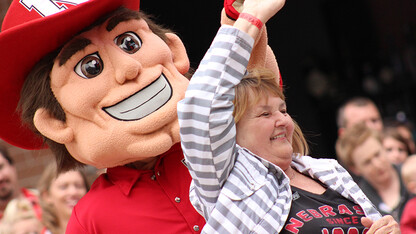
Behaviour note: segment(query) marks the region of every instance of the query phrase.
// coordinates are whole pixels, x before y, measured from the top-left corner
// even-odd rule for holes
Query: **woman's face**
[[[408,155],[406,148],[406,145],[398,140],[392,137],[386,137],[383,141],[383,147],[385,151],[387,157],[391,163],[398,165],[402,164],[404,162]]]
[[[49,191],[45,195],[45,199],[49,204],[53,205],[58,213],[59,218],[69,218],[72,212],[72,210],[79,200],[86,194],[87,190],[84,180],[79,171],[69,171],[59,175],[51,184]]]
[[[354,172],[359,175],[363,176],[371,184],[383,184],[389,181],[393,177],[391,173],[394,173],[392,166],[385,155],[383,149],[382,144],[376,137],[370,137],[361,144],[362,145],[357,146],[352,152],[351,156],[353,161],[354,168]]]
[[[267,98],[265,97],[261,98],[259,102],[248,109],[237,124],[237,143],[241,146],[246,148],[257,155],[278,166],[285,170],[290,164],[293,151],[292,144],[292,140],[294,128],[294,124],[292,119],[288,113],[285,101],[278,97],[274,96],[270,96]]]

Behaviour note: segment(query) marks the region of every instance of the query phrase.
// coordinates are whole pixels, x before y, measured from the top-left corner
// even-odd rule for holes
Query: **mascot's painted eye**
[[[138,35],[132,32],[127,32],[117,36],[114,40],[114,41],[116,44],[118,46],[124,51],[130,54],[132,54],[136,52],[141,48],[142,44],[142,43]]]
[[[88,55],[81,59],[75,67],[74,71],[76,71],[74,72],[83,78],[88,79],[89,79],[93,78],[99,75],[103,70],[103,62],[98,53],[94,53],[89,55]]]

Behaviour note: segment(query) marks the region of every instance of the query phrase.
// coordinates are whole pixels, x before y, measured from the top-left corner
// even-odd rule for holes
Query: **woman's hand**
[[[244,3],[244,7],[242,12],[248,13],[256,17],[262,21],[264,23],[265,23],[272,17],[284,6],[285,2],[285,0],[245,0]]]
[[[370,219],[366,217],[361,218],[361,223],[370,230],[366,233],[369,234],[378,234],[387,233],[400,234],[401,232],[398,224],[391,215],[388,215],[384,216],[380,219],[376,221],[375,222]]]
[[[243,9],[241,13],[246,13],[258,19],[264,24],[280,10],[285,4],[285,0],[245,0],[243,5]],[[256,39],[261,29],[256,27],[245,19],[238,18],[233,26],[247,33],[252,37]]]

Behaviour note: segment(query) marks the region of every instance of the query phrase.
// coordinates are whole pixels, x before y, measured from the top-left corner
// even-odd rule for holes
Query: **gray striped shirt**
[[[184,98],[178,105],[178,113],[182,147],[190,173],[193,179],[190,191],[190,198],[193,205],[205,218],[207,222],[201,233],[277,233],[282,229],[290,210],[292,199],[292,194],[288,178],[278,166],[268,162],[236,144],[236,129],[232,114],[233,108],[234,88],[244,76],[254,41],[249,35],[229,26],[222,26],[196,72],[192,78]],[[381,217],[372,204],[354,182],[349,174],[334,159],[315,159],[308,156],[293,156],[292,166],[296,167],[298,171],[319,180],[347,198],[360,205],[367,216],[375,220]]]

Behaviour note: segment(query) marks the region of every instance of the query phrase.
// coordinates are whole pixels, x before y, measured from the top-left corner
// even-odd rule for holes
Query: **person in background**
[[[15,198],[10,201],[5,209],[3,218],[0,224],[0,234],[40,234],[42,230],[43,226],[38,218],[34,209],[30,201],[26,199],[22,198]]]
[[[402,165],[401,170],[401,175],[403,182],[405,185],[408,191],[414,196],[416,195],[416,155],[410,155],[404,162]]]
[[[369,128],[363,123],[358,123],[352,127],[348,128],[336,142],[336,152],[343,164],[347,166],[349,170],[362,177],[358,184],[363,191],[367,196],[375,205],[378,210],[384,215],[389,214],[393,216],[397,222],[399,222],[405,205],[409,198],[409,194],[401,179],[399,169],[391,164],[388,160],[383,149],[381,133]]]
[[[380,132],[382,131],[384,126],[380,112],[378,108],[374,102],[370,99],[366,97],[360,96],[356,96],[347,100],[338,108],[336,121],[338,129],[338,138],[343,134],[345,130],[353,126],[358,123],[362,122],[366,124],[370,128]],[[354,180],[358,183],[362,178],[354,173],[353,171],[350,171],[348,165],[343,165],[342,160],[339,160],[341,164],[347,169],[352,176]],[[338,160],[340,155],[337,155]]]
[[[366,97],[357,96],[350,99],[340,106],[337,113],[337,117],[338,135],[341,136],[346,129],[353,126],[358,123],[363,122],[370,128],[380,132],[382,131],[384,126],[380,112],[378,108],[374,102],[370,99]]]
[[[403,234],[412,234],[416,233],[416,175],[416,155],[411,155],[406,159],[402,165],[401,171],[401,175],[404,183],[407,189],[412,196],[412,197],[407,203],[403,211],[402,217],[400,221],[400,228]]]
[[[24,198],[28,200],[32,205],[37,216],[40,220],[41,214],[41,209],[39,205],[37,192],[34,190],[30,190],[26,188],[21,188],[18,182],[18,175],[16,167],[14,166],[14,162],[7,149],[4,145],[0,145],[0,221],[3,216],[3,214],[8,204],[12,199],[19,198]]]
[[[388,160],[392,163],[397,166],[400,166],[406,159],[409,156],[410,152],[406,139],[402,136],[397,128],[393,127],[385,127],[383,131],[383,147],[385,151]]]
[[[56,163],[51,163],[44,171],[39,181],[38,188],[40,195],[40,204],[43,211],[42,218],[42,222],[46,229],[44,233],[61,234],[65,233],[66,227],[72,213],[73,208],[82,197],[86,194],[90,187],[88,183],[86,175],[82,169],[74,169],[64,172],[58,173]]]
[[[414,134],[414,130],[413,123],[409,121],[388,120],[387,120],[384,123],[385,128],[395,128],[405,140],[408,148],[409,148],[410,152],[409,154],[416,154],[416,146],[413,134]]]

